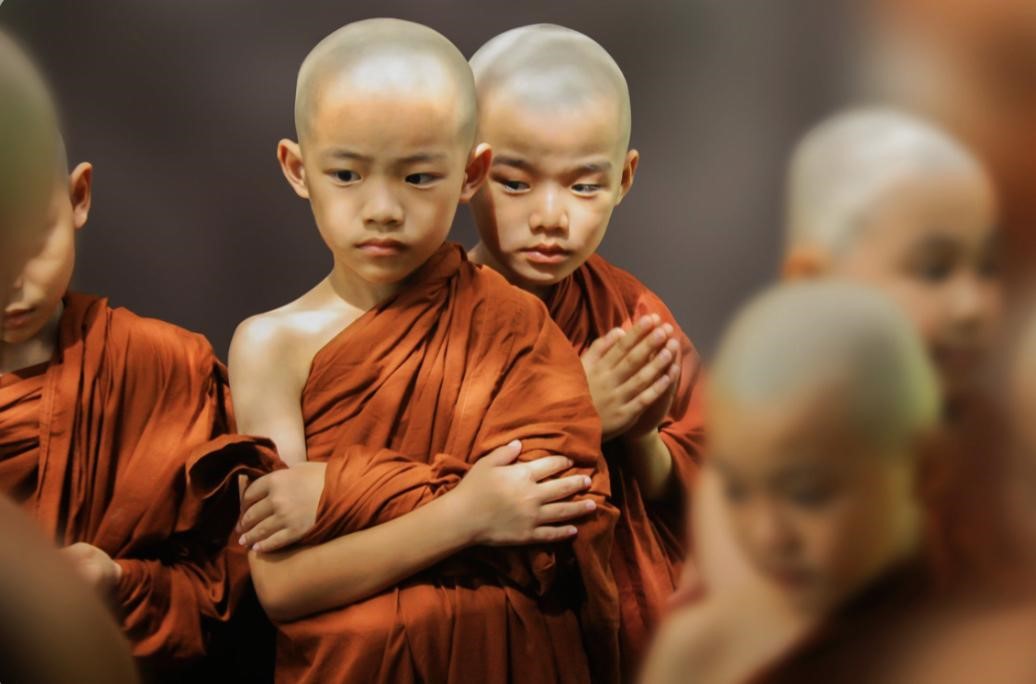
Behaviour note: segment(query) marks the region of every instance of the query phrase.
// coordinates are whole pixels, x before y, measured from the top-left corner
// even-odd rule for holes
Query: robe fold
[[[70,292],[65,299],[56,354],[48,364],[5,376],[0,386],[0,488],[24,507],[58,546],[86,541],[109,554],[123,568],[115,592],[117,615],[141,665],[156,672],[183,667],[205,656],[211,631],[227,620],[247,582],[244,562],[229,563],[225,548],[238,513],[237,473],[257,478],[278,462],[270,442],[226,434],[234,429],[225,372],[205,338],[160,321],[138,317],[125,309],[109,307],[105,299]]]
[[[579,522],[575,540],[551,546],[469,549],[371,598],[279,626],[277,680],[285,682],[573,682],[617,679],[618,600],[608,565],[617,511],[608,503],[608,478],[599,449],[600,429],[580,363],[540,302],[507,284],[497,273],[469,264],[459,246],[446,244],[413,275],[404,292],[361,316],[316,354],[302,397],[308,460],[328,462],[316,524],[304,543],[316,544],[397,518],[450,491],[478,458],[516,438],[522,441],[521,461],[558,453],[574,460],[570,473],[588,474],[597,510]]]
[[[649,641],[679,580],[682,564],[686,554],[686,497],[697,474],[704,441],[703,420],[699,382],[702,374],[699,355],[663,302],[635,277],[594,254],[570,276],[551,288],[545,299],[549,312],[579,354],[585,352],[595,340],[617,327],[628,328],[644,315],[656,314],[674,327],[680,346],[681,375],[671,407],[658,430],[672,457],[677,492],[663,501],[646,501],[631,471],[625,466],[628,456],[622,439],[613,439],[602,445],[611,477],[612,502],[620,509],[611,564],[620,595],[622,664],[626,679],[632,677],[646,653]]]

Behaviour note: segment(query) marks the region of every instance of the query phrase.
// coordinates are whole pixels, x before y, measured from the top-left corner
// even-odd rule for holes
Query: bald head
[[[474,86],[471,70],[463,56],[449,40],[432,29],[415,23],[394,19],[371,19],[348,24],[329,35],[312,50],[303,62],[298,75],[295,106],[296,129],[301,142],[310,131],[310,125],[325,96],[336,89],[386,97],[402,96],[413,97],[427,96],[449,102],[456,108],[458,131],[469,145],[473,140],[476,121],[476,106]]]
[[[550,112],[578,110],[588,106],[614,106],[618,122],[620,143],[624,151],[630,143],[631,110],[628,86],[619,66],[601,45],[581,33],[556,25],[540,24],[513,29],[497,36],[481,47],[470,60],[476,83],[480,106],[494,98],[506,98],[507,102]]]
[[[935,424],[939,411],[937,380],[922,344],[909,321],[892,302],[870,288],[834,281],[812,281],[774,287],[750,303],[737,317],[722,340],[710,382],[713,399],[748,408],[778,407],[794,397],[831,397],[859,434],[881,445],[903,443]]]
[[[44,207],[53,186],[55,162],[61,155],[56,113],[50,94],[40,74],[11,38],[0,31],[0,256],[20,252],[19,246],[36,238],[43,228]],[[10,269],[16,269],[19,265],[3,263],[0,268],[6,278]],[[0,287],[7,287],[6,280]]]
[[[898,182],[925,174],[952,171],[963,171],[984,177],[982,166],[972,154],[949,135],[931,124],[905,113],[890,109],[873,108],[848,111],[825,121],[807,134],[796,147],[789,169],[787,191],[787,246],[791,248],[808,245],[839,253],[851,247],[866,217],[889,188]]]

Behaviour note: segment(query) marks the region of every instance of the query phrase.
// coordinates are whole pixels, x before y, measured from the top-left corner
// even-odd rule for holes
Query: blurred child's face
[[[912,459],[905,453],[881,453],[866,446],[867,442],[838,415],[838,394],[826,393],[809,397],[792,397],[781,405],[757,409],[716,400],[712,407],[711,459],[708,466],[719,475],[736,538],[753,566],[799,611],[818,615],[835,607],[910,552],[916,542],[917,516],[914,508]]]
[[[450,229],[459,201],[467,201],[476,188],[488,163],[488,151],[469,159],[470,148],[461,132],[458,109],[451,92],[401,94],[371,91],[342,82],[326,88],[311,119],[309,132],[299,146],[283,140],[279,152],[286,175],[300,196],[308,198],[321,236],[333,254],[337,265],[371,284],[398,283],[418,268],[442,245]]]
[[[883,194],[873,211],[864,216],[852,249],[832,266],[836,274],[871,283],[881,288],[901,305],[918,328],[939,371],[944,392],[950,400],[972,388],[981,364],[989,354],[1002,317],[1002,287],[998,265],[994,191],[982,175],[963,171],[948,171],[905,179]]]
[[[75,168],[66,181],[63,176],[55,184],[49,204],[44,237],[39,249],[27,262],[16,279],[4,310],[3,341],[9,344],[15,344],[29,340],[39,333],[53,317],[70,284],[75,262],[75,232],[84,226],[88,217],[91,197],[92,167],[84,163]]]
[[[524,106],[503,94],[488,98],[480,114],[480,139],[490,144],[495,154],[487,182],[471,203],[482,243],[509,281],[531,291],[543,290],[571,274],[597,249],[604,236],[612,211],[631,186],[638,161],[637,152],[624,149],[618,110],[613,103],[588,104],[560,111],[543,111]]]

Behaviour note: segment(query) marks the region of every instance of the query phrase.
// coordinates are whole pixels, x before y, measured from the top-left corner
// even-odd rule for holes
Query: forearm
[[[123,572],[114,590],[123,629],[132,644],[134,655],[140,658],[155,658],[161,661],[188,662],[204,656],[207,650],[205,619],[227,619],[230,607],[220,602],[229,590],[222,555],[219,561],[201,564],[187,563],[165,564],[158,560],[116,559]]]
[[[644,497],[650,501],[658,501],[666,499],[676,491],[672,455],[657,429],[639,438],[625,440],[625,447],[626,462],[624,466],[628,468],[637,482]]]
[[[475,543],[472,527],[453,497],[445,495],[416,510],[383,524],[334,539],[324,544],[271,554],[249,553],[249,559],[256,591],[267,613],[276,621],[291,621],[318,612],[347,605],[371,596],[396,584]]]

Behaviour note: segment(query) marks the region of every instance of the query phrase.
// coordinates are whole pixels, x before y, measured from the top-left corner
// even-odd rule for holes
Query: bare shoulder
[[[270,311],[254,315],[241,322],[235,331],[230,347],[229,362],[232,378],[236,368],[260,371],[265,375],[287,373],[303,382],[315,353],[357,317],[356,313],[342,308],[334,299],[326,296],[324,284],[322,283],[298,299]]]

